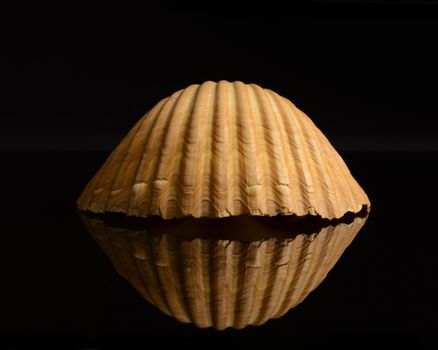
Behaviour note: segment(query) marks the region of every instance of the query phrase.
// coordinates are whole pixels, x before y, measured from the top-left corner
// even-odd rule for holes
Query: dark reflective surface
[[[210,346],[221,348],[230,344],[261,346],[307,346],[349,345],[370,347],[380,344],[436,344],[436,273],[438,266],[436,257],[437,231],[433,220],[438,192],[436,164],[438,159],[436,154],[417,155],[399,154],[373,155],[359,154],[343,155],[353,174],[369,195],[372,205],[371,214],[365,225],[322,284],[294,309],[278,319],[269,321],[260,327],[249,326],[241,330],[228,329],[221,332],[178,322],[144,300],[125,279],[115,272],[107,256],[94,241],[77,214],[74,203],[83,187],[105,159],[107,153],[2,153],[2,159],[8,170],[2,172],[2,275],[0,333],[1,342],[6,345],[65,344],[85,346],[144,344],[152,348],[174,345],[203,348]]]

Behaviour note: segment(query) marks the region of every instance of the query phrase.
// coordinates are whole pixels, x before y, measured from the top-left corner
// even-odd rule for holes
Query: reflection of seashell
[[[367,219],[356,216],[350,223],[340,222],[335,225],[323,226],[318,233],[305,234],[296,233],[289,238],[270,238],[247,242],[232,240],[194,238],[189,240],[176,234],[160,234],[158,231],[167,232],[168,223],[153,226],[154,233],[148,233],[146,229],[127,225],[112,226],[101,218],[82,214],[82,218],[90,232],[109,257],[117,271],[133,285],[147,301],[155,305],[163,312],[185,323],[192,322],[200,327],[214,327],[220,330],[229,327],[242,328],[248,325],[261,325],[269,319],[279,317],[298,304],[321,283]],[[213,219],[212,225],[218,225],[217,221],[228,219]],[[177,230],[179,223],[172,227]]]
[[[243,215],[319,215],[324,218],[339,218],[348,212],[359,212],[363,206],[370,207],[367,196],[351,175],[346,165],[321,132],[308,117],[288,100],[271,91],[252,84],[221,82],[192,85],[162,100],[138,122],[111,155],[87,186],[78,201],[78,205],[81,210],[99,213],[106,212],[122,212],[130,216],[143,216],[158,215],[166,219],[185,216],[202,217],[219,217]]]

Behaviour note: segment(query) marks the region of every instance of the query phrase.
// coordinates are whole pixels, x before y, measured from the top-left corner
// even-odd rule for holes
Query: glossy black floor
[[[270,347],[327,347],[340,345],[370,348],[380,344],[417,345],[437,344],[436,300],[438,235],[436,224],[438,189],[437,154],[342,154],[353,174],[369,195],[372,205],[371,214],[365,226],[323,283],[304,302],[280,319],[270,321],[263,326],[218,332],[211,329],[204,330],[177,322],[146,302],[112,267],[107,257],[87,232],[75,210],[75,201],[83,187],[107,157],[108,153],[2,153],[1,246],[0,343],[11,346],[47,344],[90,346],[144,344],[147,349],[170,346],[221,347],[232,345]]]

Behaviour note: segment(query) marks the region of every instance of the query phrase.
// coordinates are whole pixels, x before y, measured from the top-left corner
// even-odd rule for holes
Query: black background
[[[1,106],[0,150],[111,150],[139,118],[161,99],[186,86],[208,80],[239,80],[269,88],[288,98],[311,117],[338,149],[348,151],[438,151],[436,132],[437,105],[435,101],[438,76],[438,54],[436,47],[438,28],[438,9],[436,4],[417,2],[299,2],[292,5],[285,1],[226,2],[207,5],[195,2],[163,2],[159,5],[150,2],[143,8],[124,12],[116,6],[110,8],[106,5],[98,9],[48,8],[46,12],[20,11],[4,28],[2,74],[1,83],[4,87]]]
[[[0,343],[10,346],[60,345],[94,346],[142,344],[145,348],[186,347],[332,347],[374,348],[379,345],[437,345],[436,223],[434,217],[438,192],[436,164],[438,159],[436,84],[438,76],[438,7],[431,2],[409,2],[311,1],[291,4],[285,1],[225,2],[204,5],[194,2],[177,3],[167,1],[128,11],[106,5],[99,8],[22,8],[5,14],[7,21],[2,22],[1,66],[0,149],[4,167],[0,176],[3,185],[1,206],[3,235],[0,271],[3,277],[1,297]],[[368,222],[323,284],[296,309],[264,326],[218,332],[180,324],[145,302],[126,281],[116,274],[106,257],[86,231],[75,211],[75,201],[87,182],[134,123],[160,99],[193,83],[221,79],[253,82],[277,92],[291,100],[314,120],[346,161],[356,179],[371,197],[372,211]]]

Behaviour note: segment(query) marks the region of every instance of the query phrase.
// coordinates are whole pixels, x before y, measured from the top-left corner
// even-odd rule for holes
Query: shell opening
[[[366,218],[369,213],[369,206],[363,205],[359,213],[348,212],[339,219],[325,219],[318,215],[310,215],[302,216],[290,215],[258,216],[244,215],[219,218],[213,218],[203,217],[199,218],[189,217],[170,219],[164,219],[159,216],[139,217],[127,216],[122,213],[110,213],[98,214],[87,212],[82,212],[79,214],[102,219],[106,226],[146,232],[152,235],[174,234],[189,240],[198,239],[214,239],[225,240],[254,241],[271,238],[284,239],[293,238],[300,234],[312,234],[320,232],[324,227],[342,224],[350,224],[357,218]]]

